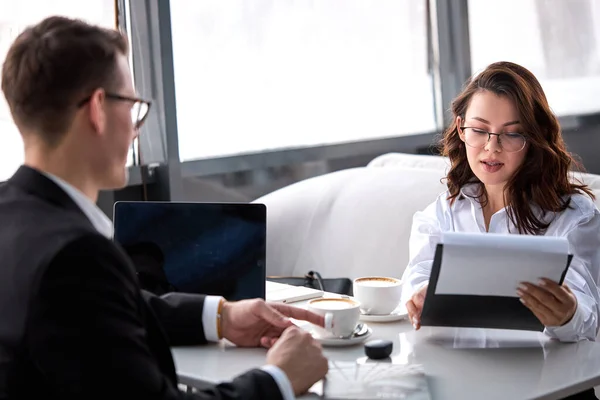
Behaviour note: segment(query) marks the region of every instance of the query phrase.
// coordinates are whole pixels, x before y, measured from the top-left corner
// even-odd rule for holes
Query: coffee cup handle
[[[324,327],[327,330],[332,330],[333,328],[333,314],[331,313],[326,313],[324,317],[325,322]]]

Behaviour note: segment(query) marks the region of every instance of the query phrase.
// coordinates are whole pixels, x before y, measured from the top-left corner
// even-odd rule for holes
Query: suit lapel
[[[65,191],[45,175],[30,167],[26,166],[21,166],[7,182],[9,185],[13,185],[28,193],[69,211],[73,211],[78,213],[87,220],[87,218],[83,212]]]

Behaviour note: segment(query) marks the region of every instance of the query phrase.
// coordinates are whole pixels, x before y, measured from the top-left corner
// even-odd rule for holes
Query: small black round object
[[[372,340],[365,343],[364,347],[366,356],[371,359],[384,359],[390,356],[393,348],[393,342],[389,340]]]

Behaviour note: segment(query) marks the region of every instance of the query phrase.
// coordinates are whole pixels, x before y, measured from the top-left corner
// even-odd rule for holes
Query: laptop
[[[231,301],[253,298],[265,298],[266,260],[266,207],[262,204],[177,202],[132,202],[122,201],[114,204],[114,231],[113,240],[127,252],[135,266],[142,288],[158,295],[170,292],[181,292],[211,295],[220,295]]]

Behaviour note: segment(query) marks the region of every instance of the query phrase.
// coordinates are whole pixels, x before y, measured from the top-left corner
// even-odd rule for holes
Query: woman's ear
[[[464,132],[461,128],[462,124],[463,124],[463,120],[461,116],[457,116],[455,121],[456,125],[456,128],[460,138],[463,142],[465,141]]]

